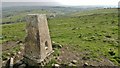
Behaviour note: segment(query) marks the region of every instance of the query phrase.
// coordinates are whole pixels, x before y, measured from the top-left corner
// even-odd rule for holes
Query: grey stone
[[[75,64],[71,63],[69,63],[68,66],[77,66]]]
[[[19,54],[21,54],[20,50],[18,53]]]
[[[19,44],[23,42],[22,41],[18,41],[15,43]]]
[[[62,48],[62,45],[58,43],[54,43],[56,42],[52,43],[52,47],[55,48]]]
[[[9,56],[12,54],[8,53],[6,54]]]
[[[86,61],[83,66],[88,66],[89,65]]]
[[[57,64],[54,64],[55,67],[59,67],[61,65]]]
[[[60,65],[58,64],[52,64],[52,66],[56,68],[60,67]]]
[[[25,39],[25,49],[24,58],[25,62],[29,64],[30,65],[34,65],[39,64],[43,61],[44,61],[46,57],[50,55],[53,51],[52,48],[51,39],[49,34],[49,30],[47,22],[47,19],[45,14],[30,14],[27,16],[27,20],[26,27],[27,35]]]
[[[72,60],[72,63],[75,64],[77,63],[77,60]]]
[[[22,64],[17,68],[25,68],[26,66],[26,64]]]

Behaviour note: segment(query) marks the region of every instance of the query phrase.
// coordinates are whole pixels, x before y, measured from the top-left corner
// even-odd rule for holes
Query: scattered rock
[[[22,43],[18,44],[22,46],[24,44]]]
[[[57,67],[61,66],[58,64],[53,65],[56,67]]]
[[[55,43],[55,41],[52,45],[53,48],[62,48],[62,45],[58,44],[60,43]]]
[[[86,60],[90,59],[90,57],[84,57],[81,59]]]
[[[69,64],[67,65],[69,66],[77,66],[75,64],[71,63]]]
[[[89,65],[86,61],[83,66],[88,66]]]
[[[59,59],[59,57],[55,57],[55,59]]]
[[[72,60],[72,62],[70,63],[76,64],[77,62],[77,60]]]
[[[53,45],[55,42],[56,41],[52,41]]]
[[[59,68],[61,66],[58,64],[52,64],[52,66],[56,67],[54,68]]]
[[[1,40],[5,38],[4,36],[0,36],[0,38]]]
[[[23,45],[22,47],[19,48],[23,50],[24,50],[24,49]]]
[[[62,48],[62,45],[59,44],[59,47]]]
[[[8,53],[6,54],[9,56],[12,54]]]
[[[59,65],[62,67],[65,67],[69,65],[64,63],[64,64],[63,64],[63,63]]]
[[[22,41],[18,41],[15,43],[19,44],[23,42]]]
[[[78,29],[80,28],[75,28]]]
[[[7,61],[2,61],[2,63],[5,63]]]
[[[104,37],[111,38],[111,36],[109,35],[107,35]]]
[[[20,50],[18,53],[19,54],[21,54]]]

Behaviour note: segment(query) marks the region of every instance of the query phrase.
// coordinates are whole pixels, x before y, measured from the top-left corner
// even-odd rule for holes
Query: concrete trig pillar
[[[27,64],[32,66],[39,65],[47,58],[49,58],[50,54],[53,52],[52,48],[51,39],[49,34],[49,30],[46,16],[45,14],[30,14],[28,15],[27,16],[27,20],[26,29],[27,35],[25,39],[25,47],[24,60]]]

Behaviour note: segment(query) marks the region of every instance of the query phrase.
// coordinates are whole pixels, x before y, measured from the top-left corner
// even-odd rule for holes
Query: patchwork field
[[[53,58],[49,64],[47,65],[51,65],[56,63],[58,64],[69,65],[73,65],[82,66],[86,64],[88,65],[95,66],[112,66],[119,65],[120,63],[120,59],[118,56],[118,16],[117,9],[97,9],[93,10],[87,10],[84,12],[80,12],[72,13],[66,16],[59,16],[52,18],[48,18],[48,22],[50,33],[50,34],[52,41],[63,46],[61,47],[63,48],[55,47],[54,50],[55,51],[53,55],[58,58]],[[7,60],[8,57],[12,55],[14,55],[14,53],[19,51],[20,49],[21,44],[15,42],[19,42],[24,43],[24,39],[26,35],[25,30],[25,26],[26,22],[22,21],[24,22],[19,22],[11,24],[3,24],[2,27],[2,35],[0,39],[0,40],[3,45],[2,44],[3,50],[3,54],[2,56],[3,60]],[[71,63],[73,60],[78,61],[74,64],[71,64]],[[16,16],[15,18],[17,18]],[[24,46],[23,44],[22,46]]]

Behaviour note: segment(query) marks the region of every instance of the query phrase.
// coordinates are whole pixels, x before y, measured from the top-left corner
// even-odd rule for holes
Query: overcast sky
[[[82,5],[108,5],[106,6],[112,5],[117,6],[119,1],[120,0],[2,0],[2,2],[57,2],[63,5],[77,6]]]

